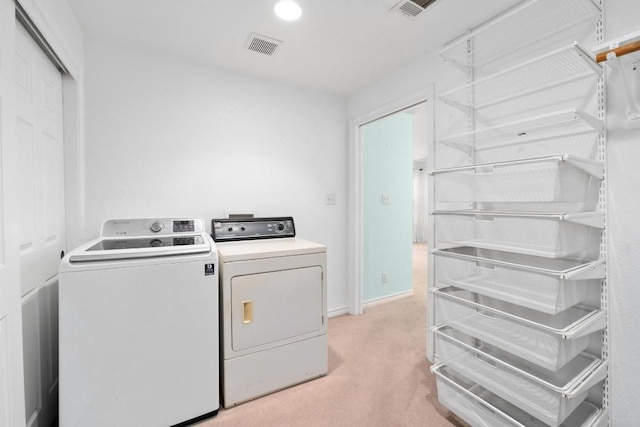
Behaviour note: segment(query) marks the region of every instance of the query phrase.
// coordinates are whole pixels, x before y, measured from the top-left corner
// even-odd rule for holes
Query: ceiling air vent
[[[270,56],[274,55],[276,51],[280,46],[283,42],[266,36],[255,33],[251,33],[245,45],[245,47],[249,50],[261,53]]]
[[[396,10],[400,12],[405,16],[410,17],[416,17],[421,13],[430,5],[437,0],[417,0],[413,1],[409,0],[402,0],[393,7],[392,10]]]

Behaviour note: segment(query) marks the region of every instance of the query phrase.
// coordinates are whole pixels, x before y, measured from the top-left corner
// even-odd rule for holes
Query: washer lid
[[[205,234],[194,234],[192,235],[116,238],[101,239],[85,248],[71,254],[68,261],[72,262],[114,260],[195,254],[208,252],[212,249]]]

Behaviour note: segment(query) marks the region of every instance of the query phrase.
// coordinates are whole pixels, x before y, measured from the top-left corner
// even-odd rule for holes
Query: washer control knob
[[[276,227],[278,231],[284,231],[285,227],[284,224],[280,223],[276,225]]]
[[[156,221],[149,226],[150,231],[154,232],[152,233],[157,233],[164,229],[164,225],[162,222]]]

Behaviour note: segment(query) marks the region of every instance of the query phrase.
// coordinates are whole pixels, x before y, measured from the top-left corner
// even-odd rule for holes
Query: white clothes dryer
[[[227,219],[212,220],[213,237],[216,242],[220,261],[221,376],[222,404],[226,408],[311,379],[326,375],[328,370],[326,267],[326,246],[295,237],[293,217],[279,218]]]
[[[154,426],[187,425],[216,414],[219,408],[219,348],[217,251],[211,236],[206,233],[202,219],[132,219],[107,221],[102,225],[101,237],[72,251],[61,261],[59,287],[59,371],[60,385],[59,418],[61,426]]]

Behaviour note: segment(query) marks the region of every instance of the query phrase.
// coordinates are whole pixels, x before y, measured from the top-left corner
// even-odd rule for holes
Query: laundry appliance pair
[[[98,238],[70,252],[60,264],[59,310],[60,422],[63,426],[105,425],[186,425],[216,414],[221,400],[228,407],[325,374],[328,370],[327,339],[326,248],[322,245],[297,238],[292,217],[212,221],[212,238],[205,230],[203,219],[194,218],[106,220]]]

